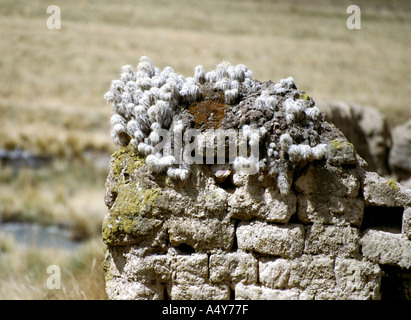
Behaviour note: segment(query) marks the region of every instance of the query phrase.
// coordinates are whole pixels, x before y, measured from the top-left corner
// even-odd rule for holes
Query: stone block
[[[375,300],[380,298],[380,287],[382,271],[378,264],[372,263],[368,261],[364,261],[337,257],[335,263],[335,271],[337,287],[336,294],[337,292],[336,299],[345,300]]]
[[[305,294],[305,297],[299,296],[304,299],[315,299],[319,293],[324,292],[329,293],[333,291],[335,286],[334,261],[331,257],[324,255],[311,256],[309,255],[304,255],[293,260],[262,258],[259,264],[259,278],[261,283],[265,286],[272,289],[285,289],[298,288],[300,292]]]
[[[291,260],[279,258],[275,259],[270,258],[266,257],[262,257],[259,262],[259,281],[265,286],[272,289],[284,289],[289,288],[289,278],[292,265]]]
[[[351,257],[359,253],[359,239],[360,241],[359,229],[351,226],[341,226],[317,224],[306,226],[305,237],[305,242],[304,253],[309,254],[325,254],[333,256],[340,256]]]
[[[342,131],[347,139],[355,146],[356,152],[368,163],[367,170],[371,171],[375,171],[382,175],[388,174],[387,162],[388,152],[391,156],[391,135],[387,120],[383,114],[376,108],[370,106],[348,103],[340,101],[326,102],[327,103],[317,101],[316,106],[327,115],[327,121],[334,124],[338,129]]]
[[[138,282],[128,281],[122,278],[113,277],[106,281],[106,288],[105,288],[107,295],[110,300],[164,300],[164,286],[159,284],[145,284]]]
[[[107,247],[105,251],[105,258],[102,265],[104,270],[106,274],[106,278],[117,277],[121,277],[121,276],[126,260],[123,254],[124,250],[124,247],[120,246],[114,246],[110,247]]]
[[[262,219],[268,222],[287,223],[292,215],[296,212],[296,203],[297,203],[295,194],[290,191],[287,195],[280,194],[279,190],[271,188],[266,188],[263,196],[263,200],[265,205],[260,209],[256,216],[258,219]]]
[[[364,210],[364,201],[360,198],[350,198],[338,197],[328,194],[320,194],[304,195],[300,194],[297,198],[298,205],[297,214],[300,221],[304,223],[312,223],[335,224],[348,223],[360,227]]]
[[[395,174],[399,178],[397,179],[406,180],[411,178],[411,164],[410,160],[411,156],[411,119],[402,124],[397,126],[392,129],[392,146],[389,153],[389,165],[391,172]]]
[[[198,219],[192,218],[172,217],[167,222],[167,227],[170,244],[173,246],[178,246],[182,244],[186,244],[197,250],[204,250],[208,251],[218,249],[229,250],[233,244],[234,238],[234,223],[227,221],[222,221],[215,219]]]
[[[143,283],[155,283],[153,282],[166,283],[171,277],[171,271],[167,255],[158,255],[140,256],[129,253],[124,256],[126,261],[122,269],[123,274],[130,280],[137,281]]]
[[[169,258],[173,276],[173,283],[189,285],[196,285],[205,283],[208,279],[208,255],[206,254],[195,253],[190,255],[181,255],[169,256]]]
[[[249,220],[254,218],[263,219],[268,222],[287,223],[292,215],[296,212],[296,196],[292,191],[286,195],[280,194],[279,190],[271,187],[267,188],[255,187],[248,185],[236,189],[234,193],[229,197],[228,201],[229,211],[232,215],[232,217],[245,220]]]
[[[297,191],[306,195],[313,194],[331,194],[337,197],[345,197],[354,198],[358,195],[361,184],[359,176],[355,169],[345,170],[344,171],[338,170],[333,167],[319,167],[314,165],[310,165],[295,182],[295,187]]]
[[[170,291],[169,296],[171,300],[230,300],[230,288],[226,285],[222,284],[216,285],[207,284],[207,283],[193,285],[179,284],[173,284]]]
[[[355,148],[353,144],[345,140],[341,139],[335,139],[330,142],[327,146],[326,157],[329,163],[336,166],[347,165],[355,165],[357,160]]]
[[[132,245],[137,244],[143,246],[161,248],[166,248],[166,230],[164,227],[164,223],[162,220],[130,215],[124,215],[114,216],[108,215],[104,219],[102,228],[103,240],[108,246],[121,245]]]
[[[291,266],[288,284],[289,287],[299,288],[310,294],[316,295],[320,292],[326,292],[334,289],[335,284],[334,263],[334,259],[325,255],[318,255],[314,256],[308,255],[304,255],[291,261]]]
[[[203,190],[199,190],[197,196],[193,202],[196,207],[198,212],[204,212],[206,217],[212,217],[220,219],[224,216],[227,210],[227,200],[228,196],[227,192],[223,189],[215,186],[214,184],[210,184]]]
[[[240,223],[236,230],[238,247],[243,250],[250,251],[255,251],[260,253],[289,258],[293,258],[302,254],[304,246],[304,229],[302,225],[295,224],[281,225],[268,224],[257,220],[250,223],[246,222]]]
[[[238,283],[235,287],[235,299],[238,300],[299,300],[299,291],[294,289],[290,290],[280,290],[267,288],[263,286],[259,285],[246,285],[242,283]]]
[[[388,179],[380,176],[374,172],[365,172],[363,180],[363,191],[365,203],[368,206],[402,207],[411,205],[411,191],[404,188],[403,186],[392,179]]]
[[[399,266],[403,268],[411,268],[411,241],[403,234],[397,234],[369,229],[365,233],[359,242],[362,246],[362,254],[369,260],[381,264],[386,264]]]
[[[241,281],[245,283],[253,283],[257,282],[258,276],[258,261],[252,254],[239,251],[227,253],[217,254],[211,255],[209,260],[210,276],[210,281],[214,283],[223,283],[227,282],[233,284],[237,283]]]
[[[293,260],[264,258],[260,260],[259,267],[259,278],[261,283],[265,286],[272,289],[288,289],[292,288],[300,290],[300,294],[299,299],[313,299],[317,300],[332,299],[344,300],[361,299],[378,299],[381,273],[381,270],[378,265],[370,262],[347,258],[337,257],[336,260],[326,255],[305,255]]]

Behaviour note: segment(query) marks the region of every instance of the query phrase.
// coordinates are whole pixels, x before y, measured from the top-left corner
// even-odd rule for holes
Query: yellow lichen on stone
[[[334,148],[340,150],[345,147],[350,149],[354,149],[354,148],[353,144],[347,141],[339,140],[332,140],[331,143]]]
[[[345,140],[332,140],[327,147],[328,150],[327,153],[328,162],[339,165],[344,164],[356,164],[356,153],[355,148],[353,144]]]
[[[110,212],[112,216],[117,216],[125,214],[136,216],[140,215],[144,211],[149,210],[155,203],[156,199],[162,190],[159,188],[146,188],[140,180],[135,182],[131,182],[128,184],[120,186],[117,198]]]
[[[102,235],[104,243],[108,245],[117,245],[137,243],[144,240],[155,232],[162,225],[162,221],[138,216],[123,215],[115,217],[111,216],[108,220],[104,222]]]
[[[141,157],[138,153],[133,147],[129,145],[129,146],[120,148],[117,152],[113,153],[112,158],[115,159],[112,169],[114,178],[116,178],[124,171],[130,174],[145,164],[145,158]]]
[[[309,100],[310,98],[306,92],[302,91],[299,95],[299,97],[300,99]]]
[[[145,183],[144,176],[137,170],[144,165],[145,161],[131,145],[120,149],[111,156],[113,160],[111,169],[110,180],[107,185],[115,196],[114,202],[110,209],[110,215],[103,224],[103,239],[106,244],[120,243],[129,241],[124,239],[129,238],[133,239],[140,236],[157,227],[156,220],[150,218],[151,209],[156,205],[156,199],[161,193],[161,188],[153,188]]]
[[[398,190],[400,189],[396,182],[391,178],[388,181],[388,185],[391,189]]]

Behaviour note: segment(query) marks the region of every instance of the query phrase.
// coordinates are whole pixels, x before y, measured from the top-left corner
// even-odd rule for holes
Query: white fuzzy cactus
[[[298,121],[302,119],[305,114],[306,107],[304,101],[305,100],[298,99],[300,100],[287,99],[283,104],[285,108],[286,114],[286,120],[287,124],[291,125],[294,121]]]
[[[226,90],[224,94],[225,96],[225,103],[230,105],[234,103],[238,97],[238,89],[229,89],[231,90]]]
[[[291,77],[289,77],[285,79],[282,79],[277,83],[274,85],[274,89],[276,94],[282,94],[287,92],[291,89],[296,87],[295,86],[294,79]]]
[[[154,153],[154,147],[150,145],[143,142],[142,142],[138,144],[138,152],[142,155],[146,156],[150,155]]]
[[[313,106],[315,107],[308,108],[304,110],[304,111],[308,118],[314,121],[317,120],[320,114],[320,110],[317,107]]]
[[[146,163],[150,170],[151,169],[153,173],[159,173],[164,171],[174,164],[175,162],[175,158],[171,155],[163,157],[158,157],[155,155],[148,155],[146,158]]]
[[[172,179],[185,180],[191,172],[188,164],[180,163],[164,149],[156,148],[163,140],[162,130],[170,130],[174,137],[182,137],[186,128],[177,112],[183,105],[187,106],[203,98],[202,90],[209,84],[223,93],[225,105],[238,109],[233,113],[240,119],[248,110],[234,106],[245,90],[252,98],[251,108],[268,117],[267,109],[277,118],[282,116],[289,126],[303,126],[307,123],[318,121],[320,113],[317,107],[302,99],[295,99],[296,86],[292,77],[283,79],[271,86],[264,86],[258,81],[253,81],[253,73],[244,64],[232,65],[226,61],[218,64],[215,69],[207,72],[202,65],[195,66],[193,77],[184,77],[178,74],[170,67],[166,67],[162,70],[154,66],[148,57],[142,56],[135,68],[128,64],[121,68],[120,79],[111,81],[110,89],[103,97],[113,105],[113,114],[110,120],[111,126],[111,135],[115,143],[122,146],[133,145],[141,155],[146,157],[146,165],[153,173],[164,172]],[[258,159],[259,155],[255,153],[249,158],[237,156],[232,164],[235,169],[247,169],[249,173],[265,168],[281,160],[285,164],[277,165],[278,185],[281,192],[288,192],[290,187],[287,175],[287,166],[285,162],[290,161],[294,163],[319,160],[323,158],[326,152],[325,144],[318,144],[314,147],[304,144],[294,144],[290,134],[283,132],[278,119],[274,124],[274,134],[282,134],[267,146],[266,154],[267,158]],[[241,132],[242,142],[256,151],[261,139],[266,137],[272,129],[268,130],[269,126],[261,126],[252,131],[251,124],[242,126]],[[185,153],[176,151],[175,156]]]
[[[293,144],[293,140],[289,134],[285,133],[280,136],[280,144],[283,150],[287,151],[289,147]]]
[[[311,146],[303,144],[295,145],[296,144],[289,146],[288,153],[291,161],[296,163],[316,160],[320,160],[325,156],[326,150],[326,145],[324,144],[319,144],[314,147],[309,147]]]
[[[281,169],[277,177],[277,185],[279,189],[280,193],[285,195],[289,193],[291,187],[289,182],[288,179],[287,173],[285,169],[282,170]]]
[[[317,145],[311,149],[312,156],[312,160],[320,160],[325,157],[327,149],[327,145],[325,144],[319,144]]]
[[[288,150],[289,157],[292,162],[297,162],[306,161],[310,159],[311,157],[311,147],[308,145],[300,144],[298,145],[291,145]]]
[[[206,81],[206,73],[204,67],[201,65],[199,65],[194,68],[194,79],[196,83],[200,84],[204,84]]]
[[[191,78],[187,78],[182,87],[182,88],[179,93],[183,99],[183,101],[187,103],[191,103],[195,101],[200,98],[201,94],[201,91],[197,84],[197,81],[193,78],[189,77]]]
[[[177,180],[181,180],[183,181],[187,179],[190,173],[189,169],[180,168],[176,168],[170,167],[167,171],[167,175],[171,178]]]

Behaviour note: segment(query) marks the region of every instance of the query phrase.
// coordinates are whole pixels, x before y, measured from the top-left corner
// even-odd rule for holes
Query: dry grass
[[[204,2],[180,0],[176,1],[122,1],[120,5],[107,1],[93,1],[80,5],[59,1],[62,13],[62,29],[53,31],[46,28],[46,3],[33,0],[28,7],[24,1],[2,1],[1,34],[2,59],[0,67],[3,81],[0,91],[2,109],[12,109],[17,120],[38,113],[35,123],[47,124],[45,134],[73,129],[82,132],[83,139],[87,139],[86,131],[107,133],[109,109],[101,98],[112,80],[116,78],[122,64],[135,64],[141,55],[146,54],[160,67],[172,65],[175,70],[186,75],[192,75],[194,65],[203,64],[208,70],[223,60],[248,65],[254,72],[256,78],[277,80],[292,74],[298,85],[316,99],[329,100],[339,99],[373,105],[384,111],[392,124],[400,122],[411,115],[406,93],[410,91],[411,66],[409,60],[411,49],[409,45],[411,21],[410,4],[405,1],[390,2],[378,1],[358,1],[362,11],[362,30],[346,29],[346,8],[349,2],[343,1],[334,4],[327,1],[306,2],[297,5],[294,1],[222,1],[213,0]],[[27,121],[22,119],[18,132],[25,133]],[[27,128],[29,136],[37,130]]]
[[[105,210],[103,199],[106,171],[93,167],[93,152],[112,153],[115,149],[109,137],[109,120],[111,109],[102,98],[113,79],[117,79],[122,64],[135,65],[141,55],[148,55],[159,68],[170,65],[178,72],[186,76],[192,75],[194,66],[202,64],[208,71],[224,60],[248,65],[257,79],[277,81],[290,75],[295,78],[297,86],[316,100],[340,100],[375,106],[385,114],[393,127],[411,117],[408,95],[411,91],[411,3],[407,1],[356,0],[362,11],[362,30],[346,29],[347,7],[352,1],[241,0],[215,1],[174,0],[146,1],[124,0],[116,2],[101,0],[78,2],[57,0],[52,3],[61,7],[62,30],[48,30],[46,26],[48,1],[0,0],[0,75],[0,148],[13,148],[19,145],[28,151],[51,154],[57,159],[51,168],[38,171],[24,170],[15,178],[2,167],[0,174],[0,214],[3,218],[72,225],[82,237],[93,237],[98,233]],[[101,256],[99,246],[89,246],[90,253],[96,260],[86,258],[83,269],[72,268],[73,258],[46,251],[41,253],[10,251],[1,257],[0,262],[8,264],[7,268],[0,268],[0,297],[17,299],[102,298],[104,294],[100,273]],[[57,256],[68,275],[65,289],[58,294],[44,291],[43,269],[36,275],[30,275],[27,258],[37,256],[30,264],[44,266]]]
[[[71,164],[63,162],[57,162],[50,167],[37,170],[29,169],[21,169],[16,176],[9,167],[0,171],[0,204],[1,220],[6,221],[18,221],[35,222],[45,225],[53,224],[72,229],[76,238],[83,239],[99,235],[101,228],[101,222],[106,210],[103,199],[104,189],[104,180],[107,174],[106,170],[95,168],[83,163]]]
[[[104,289],[104,274],[101,267],[101,262],[104,258],[103,253],[103,245],[101,240],[94,239],[85,243],[73,252],[69,252],[53,249],[38,249],[30,248],[17,250],[17,248],[9,243],[6,250],[0,250],[0,300],[6,299],[11,300],[52,299],[57,300],[61,299],[68,300],[92,300],[107,299]],[[47,273],[47,268],[51,265],[55,265],[59,266],[61,274],[61,289],[49,289],[47,286],[47,279],[51,274]],[[0,248],[4,248],[1,243],[9,240],[4,239],[0,239]]]

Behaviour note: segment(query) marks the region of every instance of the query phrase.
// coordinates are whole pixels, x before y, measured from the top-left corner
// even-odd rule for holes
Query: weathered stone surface
[[[258,261],[252,254],[239,251],[233,252],[218,254],[214,254],[210,256],[209,263],[210,280],[214,283],[228,283],[235,284],[241,281],[245,283],[256,283],[258,278],[257,270],[258,266]]]
[[[228,204],[230,212],[233,218],[243,219],[246,220],[251,219],[257,215],[263,205],[262,200],[262,195],[263,191],[261,187],[245,187],[238,187],[234,192],[228,199]]]
[[[374,230],[368,230],[361,239],[362,251],[364,256],[371,261],[381,264],[397,265],[403,268],[411,268],[411,243],[404,234],[395,234],[387,232]]]
[[[232,174],[232,171],[228,169],[220,169],[215,172],[215,179],[216,183],[221,184],[225,182]]]
[[[335,272],[336,278],[338,299],[349,300],[374,300],[380,298],[380,285],[382,273],[381,268],[376,264],[366,261],[358,261],[360,260],[341,258],[337,257],[335,264]]]
[[[339,166],[342,165],[355,165],[357,161],[356,152],[353,144],[345,140],[340,139],[336,139],[331,141],[331,143],[327,144],[327,152],[326,156],[328,161],[330,164]]]
[[[255,218],[264,219],[269,222],[287,223],[292,215],[296,212],[296,198],[295,194],[291,192],[286,195],[281,195],[278,189],[247,186],[237,188],[227,201],[233,218],[243,219],[247,220]]]
[[[299,300],[299,290],[282,290],[270,289],[263,286],[257,285],[247,285],[240,283],[235,286],[235,299],[238,300]]]
[[[353,257],[359,253],[359,241],[360,237],[358,228],[347,226],[339,226],[318,224],[314,224],[306,227],[304,253],[309,254],[326,254],[332,256],[338,256]]]
[[[145,284],[140,282],[128,281],[121,278],[114,277],[106,281],[106,292],[110,300],[164,300],[164,286],[156,284],[155,285]]]
[[[262,257],[259,262],[259,279],[262,284],[267,287],[273,289],[285,289],[289,288],[289,280],[292,263],[289,259],[277,258],[275,259],[266,257]]]
[[[173,284],[169,296],[171,300],[230,300],[230,290],[228,286],[223,284],[217,285],[212,285],[205,283],[201,284],[192,285],[186,284]]]
[[[406,206],[411,204],[411,192],[407,190],[400,184],[394,181],[392,178],[388,179],[380,176],[374,172],[365,172],[364,176],[363,185],[363,192],[366,205],[375,206],[397,207],[401,207]]]
[[[227,209],[227,192],[223,189],[216,186],[212,184],[208,184],[203,190],[197,190],[193,193],[197,192],[197,197],[192,197],[194,200],[189,207],[185,207],[186,216],[191,216],[200,218],[205,217],[214,217],[217,219],[222,219],[226,215]]]
[[[364,201],[360,198],[351,198],[339,197],[329,194],[323,194],[301,195],[303,194],[297,196],[297,214],[300,221],[304,223],[316,223],[333,224],[348,223],[359,227],[361,224],[364,208]]]
[[[109,216],[104,219],[103,224],[103,240],[108,245],[127,245],[137,244],[154,247],[165,247],[166,237],[166,230],[164,227],[164,223],[162,220],[146,218],[138,216],[120,215],[122,216]]]
[[[403,233],[407,236],[410,241],[411,239],[411,207],[407,207],[406,209],[405,207],[403,214],[402,233]]]
[[[380,286],[381,270],[378,265],[367,261],[361,261],[339,257],[335,260],[327,255],[304,255],[291,261],[286,259],[279,258],[274,260],[266,258],[261,259],[259,266],[259,275],[261,283],[268,288],[277,289],[284,289],[297,288],[301,291],[299,299],[314,299],[318,300],[329,299],[355,300],[378,299]]]
[[[198,219],[177,217],[175,218],[170,218],[167,223],[167,227],[170,244],[173,246],[178,246],[182,244],[186,244],[197,250],[209,250],[220,249],[229,250],[233,244],[234,238],[234,223],[227,221],[222,221],[215,219]]]
[[[268,222],[287,223],[292,215],[296,212],[296,198],[295,194],[291,192],[286,195],[281,195],[278,189],[267,188],[264,193],[263,198],[265,205],[258,213],[256,216],[257,218],[266,220]]]
[[[320,167],[317,165],[310,165],[303,173],[303,174],[295,180],[295,187],[297,191],[306,195],[315,194],[331,194],[337,197],[346,197],[355,198],[358,194],[361,185],[359,174],[353,169],[344,171],[338,170],[332,167]]]
[[[250,223],[240,223],[237,229],[237,237],[238,247],[243,250],[254,251],[265,254],[292,258],[302,254],[304,246],[304,229],[302,225],[291,224],[285,225],[274,225],[265,223],[258,221],[254,221]]]
[[[130,253],[124,253],[124,258],[125,262],[123,267],[122,265],[122,272],[127,279],[131,279],[138,282],[152,284],[156,282],[161,283],[167,282],[171,275],[169,263],[167,255],[157,255],[139,256],[129,252]]]
[[[208,255],[196,253],[197,254],[186,255],[182,255],[170,256],[170,262],[172,270],[173,278],[174,282],[180,284],[190,284],[194,285],[201,284],[207,282],[208,276]]]
[[[291,261],[291,266],[289,280],[289,286],[303,289],[307,293],[316,296],[317,293],[330,291],[335,286],[334,263],[334,259],[328,256],[320,255],[316,256],[304,255]]]

